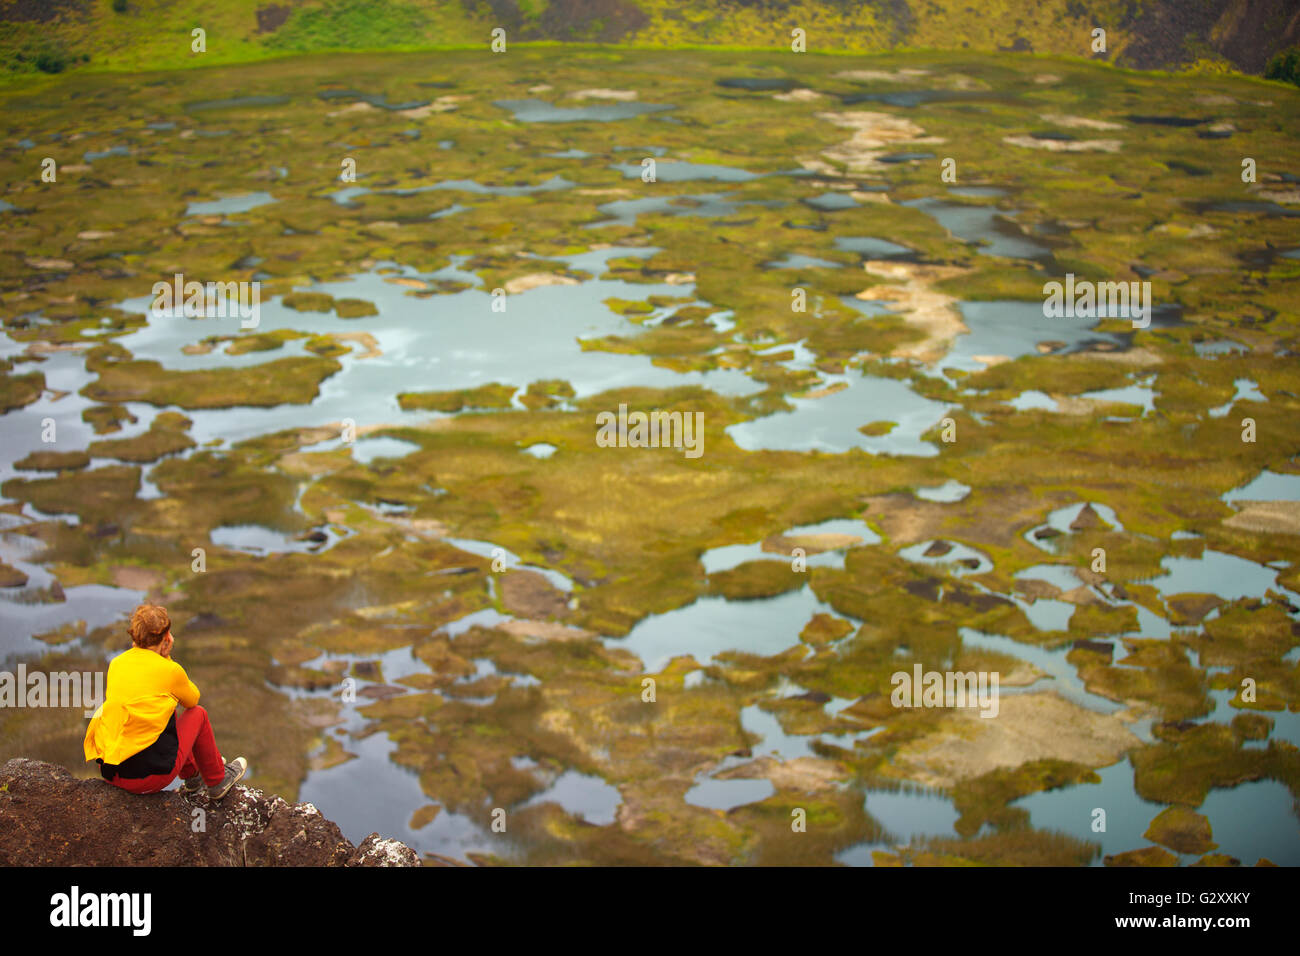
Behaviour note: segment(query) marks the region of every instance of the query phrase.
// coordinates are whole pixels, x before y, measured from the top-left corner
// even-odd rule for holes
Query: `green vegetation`
[[[477,388],[447,392],[401,393],[397,396],[400,406],[405,410],[420,410],[446,412],[457,412],[467,409],[499,409],[509,407],[516,388],[498,383],[491,383]]]
[[[315,398],[320,382],[340,369],[341,365],[333,359],[294,357],[254,366],[183,372],[165,370],[158,362],[131,360],[104,364],[97,367],[99,377],[83,389],[83,394],[96,401],[107,402],[139,401],[157,405],[176,405],[184,409],[225,408],[247,405],[278,405],[286,402],[304,404]]]
[[[0,406],[35,430],[47,405],[84,400],[85,444],[26,453],[1,490],[63,588],[87,583],[146,589],[169,605],[188,668],[263,786],[292,797],[310,767],[346,766],[357,741],[333,729],[345,706],[332,691],[345,674],[362,680],[365,731],[388,735],[431,806],[472,816],[511,806],[512,848],[482,862],[824,864],[866,842],[880,864],[1089,864],[1098,853],[1085,819],[1066,834],[1032,828],[1016,799],[1094,783],[1097,769],[1125,760],[1140,796],[1185,811],[1155,818],[1149,840],[1202,852],[1211,837],[1198,810],[1211,790],[1269,778],[1297,793],[1297,750],[1273,734],[1300,699],[1290,612],[1277,594],[1241,599],[1157,591],[1166,559],[1215,551],[1273,567],[1282,586],[1300,585],[1300,536],[1236,521],[1221,496],[1267,470],[1295,475],[1300,415],[1294,380],[1300,263],[1275,254],[1294,245],[1294,218],[1203,207],[1207,198],[1286,197],[1300,151],[1286,123],[1300,92],[1224,74],[1142,75],[1077,60],[913,52],[858,58],[622,49],[512,46],[509,58],[484,53],[305,56],[193,72],[173,87],[153,75],[26,77],[0,90],[0,126],[11,143],[29,136],[59,158],[59,187],[35,181],[31,151],[0,152],[8,243],[0,252],[0,318],[16,352],[0,371]],[[580,341],[582,361],[642,363],[670,383],[597,392],[538,361],[471,389],[394,379],[388,418],[361,423],[416,450],[364,463],[315,405],[326,379],[400,350],[388,304],[301,291],[377,271],[417,308],[472,286],[435,277],[453,263],[485,291],[525,277],[628,282],[606,305],[627,323]],[[1049,275],[1139,278],[1179,317],[1139,331],[1112,319],[1098,329],[1129,338],[1070,352],[1050,325],[1026,333],[1023,356],[983,356],[983,371],[943,373],[965,300],[1037,300]],[[847,397],[836,379],[861,373],[944,406],[922,425],[867,401],[846,428],[854,441],[891,440],[952,416],[957,441],[926,431],[933,455],[742,450],[732,425]],[[656,704],[642,701],[642,667],[622,639],[646,619],[703,599],[706,606],[811,601],[782,649],[679,657],[656,672]],[[242,332],[220,320],[186,320],[161,353],[125,347],[146,319],[118,307],[179,268],[199,276],[252,275],[290,310],[283,329]],[[960,184],[999,185],[1006,196],[975,201],[1051,249],[1051,262],[987,256],[908,201],[951,198],[937,159],[960,148]],[[1009,689],[998,721],[889,702],[896,670],[948,665],[1001,672]],[[618,406],[704,413],[704,457],[594,445],[593,416]],[[346,25],[349,5],[299,4],[267,35],[253,33],[239,3],[213,10],[207,63],[260,52],[278,30],[312,44]],[[609,123],[520,123],[494,101],[535,96],[564,107],[592,89],[626,90],[674,109]],[[871,793],[920,785],[952,800],[961,816],[952,835],[903,842],[870,816]],[[79,767],[79,721],[57,713],[2,713],[0,738],[21,751]],[[622,803],[616,822],[592,827],[554,803],[520,807],[569,769],[616,786]],[[630,180],[611,166],[637,156],[615,146],[660,147],[670,157],[766,174],[734,183]],[[791,529],[834,519],[866,520],[882,540],[862,547],[811,547],[806,571],[790,566]],[[1257,190],[1223,163],[1224,140],[1129,118],[1191,113],[1234,125],[1230,147],[1261,159]],[[712,773],[771,782],[772,796],[725,812],[688,804],[684,794]],[[1006,142],[1046,128],[1094,137],[1068,117],[1113,125],[1118,152],[1055,152]],[[572,593],[453,546],[448,538],[489,542],[573,581]],[[190,200],[267,189],[277,201],[215,222],[183,215]],[[215,530],[244,524],[283,534],[287,549],[260,556],[214,543]],[[993,569],[909,560],[900,551],[936,540],[979,550]],[[1050,680],[1014,654],[982,650],[971,631],[1042,648],[1065,664]],[[889,134],[920,140],[936,159],[878,164],[862,139]],[[251,408],[278,416],[274,433],[193,446]],[[780,760],[747,720],[756,713],[809,742],[807,757]],[[1088,500],[1118,515],[1036,538],[1051,512]],[[912,109],[838,98],[902,85],[948,95]],[[372,191],[336,203],[341,143],[355,147]],[[713,549],[762,542],[770,557],[708,575],[700,559]],[[78,653],[121,647],[118,624],[44,638]],[[908,247],[918,258],[864,265],[843,241],[870,236]],[[50,356],[85,364],[90,379],[76,398],[46,387]],[[418,187],[464,179],[486,186],[540,186],[560,175],[574,187],[496,194],[447,192]],[[745,374],[753,388],[673,387],[665,372]],[[1122,707],[1118,714],[1091,712],[1051,693],[1068,679]],[[792,79],[813,98],[718,85],[738,75]],[[370,668],[383,652],[408,648],[422,667],[397,681]],[[623,248],[598,278],[562,261],[605,244]],[[1095,403],[1087,393],[1141,385],[1153,407]],[[1073,590],[1016,575],[1045,562],[1077,573]],[[644,198],[652,188],[662,210],[614,220],[605,203]],[[1070,604],[1053,629],[1036,627],[1023,601]],[[1238,690],[1249,676],[1259,693],[1211,714],[1211,690]],[[447,624],[490,608],[514,619],[448,634]],[[157,407],[150,429],[123,439],[133,402]],[[1109,864],[1168,862],[1169,851],[1154,846],[1112,856]],[[914,491],[955,481],[971,489],[957,501],[928,501]],[[838,268],[767,269],[790,252],[838,263]],[[873,5],[867,40],[896,36],[898,26]],[[832,190],[859,199],[830,212],[805,201]],[[554,4],[520,8],[537,30],[550,29]],[[1171,623],[1169,640],[1141,636],[1147,613]],[[696,195],[723,192],[730,211],[706,216]],[[1055,397],[1054,411],[1011,404],[1031,390]],[[808,812],[808,841],[789,840],[793,808]],[[345,88],[402,110],[318,95]],[[1209,358],[1197,346],[1226,339],[1243,350]],[[1128,732],[1140,718],[1156,720],[1152,744]],[[793,284],[807,291],[807,311],[791,310]],[[1244,378],[1266,397],[1234,399]],[[197,547],[207,549],[207,572],[190,570]],[[1240,441],[1247,413],[1261,438]]]
[[[987,0],[976,7],[964,0],[896,0],[858,4],[808,0],[773,8],[721,0],[600,0],[578,4],[509,0],[486,5],[465,0],[303,0],[291,4],[249,0],[226,0],[218,7],[200,0],[113,0],[61,6],[36,19],[19,3],[0,6],[0,61],[12,74],[27,71],[59,72],[75,63],[99,70],[167,69],[249,62],[291,54],[350,50],[487,49],[492,29],[505,29],[510,50],[525,42],[622,44],[645,48],[790,49],[792,28],[804,29],[809,52],[876,52],[903,48],[1051,54],[1081,58],[1092,57],[1091,29],[1098,24],[1107,29],[1106,59],[1129,68],[1183,68],[1196,71],[1258,70],[1260,37],[1250,31],[1250,17],[1229,5],[1216,19],[1182,10],[1174,0],[1136,4],[1128,0]],[[191,31],[197,26],[206,31],[206,51],[193,52]],[[1284,25],[1280,23],[1262,52],[1278,54]],[[618,53],[587,53],[588,58],[618,57]]]
[[[0,377],[0,413],[23,407],[39,398],[45,386],[45,380],[42,373],[36,372],[20,375],[5,372]]]
[[[409,47],[416,44],[414,38],[423,38],[435,21],[425,6],[401,0],[325,0],[323,4],[303,8],[292,13],[283,27],[271,34],[265,42],[269,51],[306,52],[321,50],[362,50]]]
[[[1265,78],[1300,85],[1300,47],[1293,47],[1277,54],[1269,60],[1263,74]]]

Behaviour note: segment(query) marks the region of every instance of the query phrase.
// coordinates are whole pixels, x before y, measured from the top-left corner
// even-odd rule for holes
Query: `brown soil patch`
[[[562,285],[566,286],[579,285],[578,280],[570,277],[553,274],[532,274],[508,280],[504,285],[505,292],[510,295],[519,294],[543,286]]]
[[[769,757],[762,757],[747,763],[716,774],[716,779],[722,780],[741,779],[769,779],[778,789],[808,792],[819,792],[835,789],[840,781],[849,775],[836,761],[812,757],[803,757],[782,761]]]
[[[496,629],[521,638],[544,641],[573,641],[586,640],[596,636],[591,632],[580,628],[572,627],[556,623],[527,620],[513,620],[496,625]]]
[[[1223,522],[1224,526],[1257,533],[1300,534],[1300,501],[1242,501],[1240,511]]]
[[[939,730],[901,748],[895,764],[910,778],[927,785],[945,788],[1000,768],[1014,768],[1031,761],[1050,759],[1066,760],[1097,768],[1112,764],[1141,741],[1116,717],[1094,713],[1051,693],[1001,695],[997,717],[983,719],[979,708],[952,708]]]
[[[160,587],[165,579],[160,571],[131,566],[117,567],[112,570],[112,579],[114,586],[132,590],[147,591],[153,591]]]
[[[871,260],[863,264],[868,275],[889,280],[885,283],[871,286],[856,295],[857,299],[889,302],[892,311],[898,312],[908,325],[918,329],[924,334],[925,338],[897,347],[892,354],[896,357],[912,358],[928,363],[938,361],[948,353],[955,337],[968,331],[956,306],[957,299],[932,289],[935,282],[960,275],[967,271],[959,267],[922,265]]]
[[[884,165],[877,162],[877,157],[898,144],[903,143],[935,144],[944,142],[943,138],[926,136],[924,129],[904,117],[891,114],[868,111],[818,112],[818,118],[853,131],[852,138],[823,150],[820,155],[825,159],[799,158],[802,167],[827,175],[839,175],[838,164],[842,164],[849,174],[882,169]]]
[[[1040,149],[1055,152],[1088,152],[1092,151],[1118,153],[1122,147],[1121,141],[1110,139],[1084,140],[1044,140],[1025,135],[1003,137],[1003,142],[1013,145],[1034,149]]]
[[[523,618],[565,618],[569,616],[568,595],[554,587],[542,574],[527,570],[511,570],[503,573],[497,578],[502,597],[502,602],[509,614]]]

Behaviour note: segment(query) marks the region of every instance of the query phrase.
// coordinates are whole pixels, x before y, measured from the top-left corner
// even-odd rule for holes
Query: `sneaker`
[[[188,796],[193,796],[199,794],[202,790],[204,786],[204,781],[201,773],[194,776],[183,780],[181,788],[182,793]]]
[[[247,763],[244,757],[238,757],[226,763],[225,768],[225,776],[220,783],[208,787],[208,796],[213,800],[221,800],[230,790],[245,774],[247,770]]]

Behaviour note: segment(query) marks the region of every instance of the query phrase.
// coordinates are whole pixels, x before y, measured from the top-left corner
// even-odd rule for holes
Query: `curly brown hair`
[[[171,622],[165,607],[149,604],[142,604],[136,608],[132,615],[128,630],[135,647],[152,648],[159,644],[169,631]]]

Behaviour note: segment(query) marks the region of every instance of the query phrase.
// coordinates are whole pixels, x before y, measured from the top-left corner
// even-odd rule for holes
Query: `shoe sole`
[[[238,774],[231,780],[227,783],[223,783],[221,791],[216,792],[209,790],[209,797],[211,800],[218,801],[224,798],[239,780],[241,780],[247,771],[247,763],[239,768]]]

